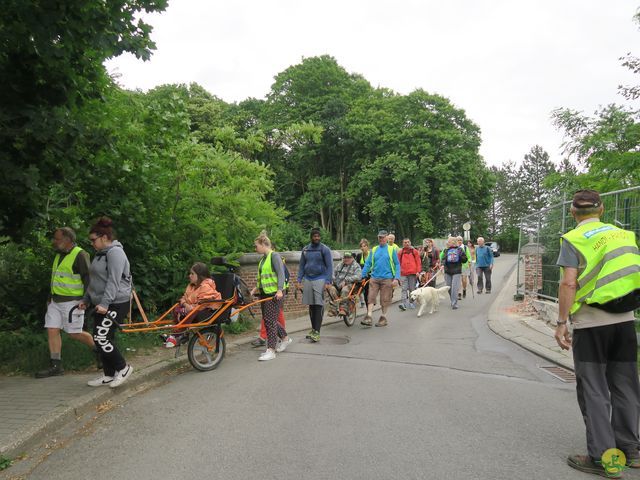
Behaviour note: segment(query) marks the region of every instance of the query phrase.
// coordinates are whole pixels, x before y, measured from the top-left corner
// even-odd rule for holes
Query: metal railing
[[[556,301],[560,277],[560,270],[556,263],[559,252],[561,235],[575,227],[575,221],[570,213],[571,199],[559,203],[521,218],[517,270],[517,296],[529,295]],[[635,232],[637,238],[640,238],[640,186],[601,194],[601,198],[605,209],[601,221]],[[525,261],[532,258],[539,262],[541,256],[541,269],[539,263],[534,267],[526,268]],[[527,274],[531,278],[525,278],[525,269]]]

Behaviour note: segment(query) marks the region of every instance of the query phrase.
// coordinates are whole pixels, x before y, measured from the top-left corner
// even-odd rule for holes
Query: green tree
[[[525,195],[520,200],[524,199],[529,211],[537,211],[549,206],[552,194],[552,191],[544,184],[547,178],[556,172],[555,164],[550,160],[547,152],[541,146],[537,145],[532,147],[529,153],[525,155],[519,170],[520,180],[520,188]]]
[[[48,183],[81,166],[83,158],[69,155],[77,143],[82,141],[85,125],[81,121],[82,113],[77,111],[86,102],[101,98],[110,82],[102,62],[126,51],[146,60],[155,46],[150,38],[151,26],[136,18],[137,13],[162,11],[166,8],[167,0],[90,1],[40,2],[29,0],[7,0],[3,5],[0,21],[0,98],[0,165],[3,187],[0,193],[0,232],[19,239],[25,232],[24,223],[36,214],[36,208]]]

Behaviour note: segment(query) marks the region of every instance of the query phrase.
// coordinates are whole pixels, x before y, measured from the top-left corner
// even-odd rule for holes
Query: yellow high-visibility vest
[[[61,254],[57,254],[54,259],[52,270],[51,283],[51,294],[72,297],[80,297],[84,295],[84,286],[80,275],[73,272],[73,265],[78,254],[83,250],[76,245],[64,258],[60,263]]]
[[[589,304],[604,304],[624,296],[640,288],[640,255],[636,241],[634,232],[624,230],[610,224],[606,224],[598,221],[586,223],[563,235],[561,241],[568,241],[582,256],[586,263],[584,270],[578,275],[575,301],[570,310],[571,315],[576,313],[584,303]]]

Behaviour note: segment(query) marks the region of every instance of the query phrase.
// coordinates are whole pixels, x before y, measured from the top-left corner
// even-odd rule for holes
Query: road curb
[[[514,265],[505,284],[490,307],[488,314],[488,326],[493,332],[501,337],[514,343],[536,355],[550,362],[573,371],[574,367],[572,359],[566,355],[552,350],[534,341],[529,338],[525,329],[534,330],[530,327],[526,326],[527,320],[523,317],[517,314],[503,310],[504,306],[513,304],[513,300],[509,300],[510,294],[510,287],[516,284],[516,279],[517,271]],[[544,333],[538,332],[539,336]]]

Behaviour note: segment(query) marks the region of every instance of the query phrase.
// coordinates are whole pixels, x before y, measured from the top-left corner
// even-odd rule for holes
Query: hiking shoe
[[[478,294],[482,294],[482,290],[478,290],[477,293]]]
[[[486,294],[490,294],[492,292],[490,290],[486,290],[485,292]]]
[[[458,309],[458,306],[456,305],[452,305],[452,309],[454,310]]]
[[[89,380],[87,383],[89,386],[94,387],[105,386],[111,384],[114,379],[114,377],[103,375],[93,380]]]
[[[572,455],[567,458],[567,464],[571,467],[582,472],[601,476],[607,478],[622,478],[621,472],[607,472],[600,462],[595,462],[589,455]]]
[[[62,361],[58,360],[50,359],[50,365],[48,369],[42,370],[35,374],[35,378],[45,378],[53,376],[59,376],[64,375],[64,371],[62,367]]]
[[[261,338],[262,337],[258,337],[251,342],[251,345],[254,347],[260,347],[266,345],[266,340]]]
[[[279,353],[283,352],[292,342],[292,339],[289,337],[288,336],[286,340],[282,340],[278,345],[276,349],[276,352]]]
[[[308,337],[313,343],[319,342],[320,338],[320,334],[318,331],[312,330],[309,335]]]
[[[626,460],[626,466],[632,468],[640,468],[640,453],[637,449],[633,452],[628,452],[630,453],[625,452]]]
[[[131,365],[127,365],[123,370],[117,371],[112,381],[109,386],[112,388],[116,388],[129,379],[132,373],[133,369]]]
[[[366,315],[360,323],[364,326],[371,327],[372,325],[372,320],[371,316],[367,315]]]
[[[258,361],[267,361],[275,359],[276,357],[275,351],[271,349],[267,349],[266,351],[259,356]]]
[[[400,304],[402,305],[399,305],[399,309],[402,311],[406,311],[407,309],[407,308],[404,304]]]
[[[388,323],[386,317],[382,316],[381,316],[375,326],[378,327],[383,327],[388,325]]]
[[[312,339],[312,336],[315,331],[314,329],[311,329],[307,334],[305,337],[307,339]]]

